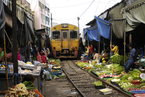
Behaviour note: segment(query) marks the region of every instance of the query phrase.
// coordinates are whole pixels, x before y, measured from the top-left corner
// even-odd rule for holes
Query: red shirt
[[[46,63],[46,56],[45,55],[41,55],[42,62],[40,63]]]
[[[92,55],[93,51],[93,46],[91,46],[90,48],[90,52]]]

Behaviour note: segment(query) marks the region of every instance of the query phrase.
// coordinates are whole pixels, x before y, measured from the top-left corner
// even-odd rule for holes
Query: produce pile
[[[48,63],[49,61],[52,67],[52,70],[49,70],[51,77],[54,78],[60,77],[61,78],[65,77],[64,73],[62,76],[62,71],[60,61],[60,59],[54,59],[50,58],[49,60],[48,58]]]
[[[36,96],[35,91],[35,87],[32,82],[26,81],[23,83],[18,84],[13,88],[9,88],[9,89],[5,95],[5,97],[35,97]]]
[[[118,54],[111,56],[111,60],[114,64],[118,64],[123,65],[124,63],[124,56],[123,55],[119,55]],[[125,56],[125,63],[126,63],[129,58],[128,56]]]
[[[101,81],[95,81],[94,84],[96,86],[102,86],[103,85]]]

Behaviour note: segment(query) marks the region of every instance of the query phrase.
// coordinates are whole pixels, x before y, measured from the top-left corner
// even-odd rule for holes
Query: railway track
[[[87,72],[78,67],[74,62],[74,61],[69,60],[66,60],[62,61],[62,67],[64,72],[70,81],[78,91],[82,97],[131,97],[131,95],[130,95],[116,87],[110,84],[109,84],[103,80],[99,78],[92,74],[90,74]],[[105,86],[106,87],[111,88],[113,90],[112,93],[113,94],[106,95],[102,95],[99,90],[100,89],[96,89],[93,83],[95,82],[93,81],[102,81]]]

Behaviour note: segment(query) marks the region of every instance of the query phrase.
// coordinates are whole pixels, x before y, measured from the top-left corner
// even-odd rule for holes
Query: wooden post
[[[130,32],[129,37],[129,43],[132,43],[132,34]]]
[[[8,74],[7,63],[6,50],[6,44],[5,40],[6,42],[5,37],[5,33],[4,36],[4,53],[5,63],[5,67],[6,77],[7,87],[7,91],[9,87]]]
[[[17,53],[17,24],[16,11],[16,0],[12,0],[12,26],[13,40],[13,45],[12,54],[13,66],[14,70],[14,74],[17,74],[18,72],[18,66]],[[19,80],[17,78],[15,75],[14,78],[14,85],[18,83],[15,83]]]

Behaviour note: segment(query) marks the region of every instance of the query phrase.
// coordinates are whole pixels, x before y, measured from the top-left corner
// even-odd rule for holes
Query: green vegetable
[[[124,56],[120,55],[116,54],[118,55],[115,55],[111,56],[111,60],[113,63],[123,65],[124,63]],[[129,58],[128,56],[125,56],[125,64]]]
[[[33,81],[26,81],[22,83],[25,84],[27,90],[32,89],[36,90],[35,89],[35,85],[31,82]]]
[[[140,74],[141,72],[137,69],[133,69],[133,71],[129,71],[129,75],[130,73],[134,80],[135,79],[140,78]]]
[[[101,81],[96,81],[94,82],[95,86],[102,86],[103,85]]]

